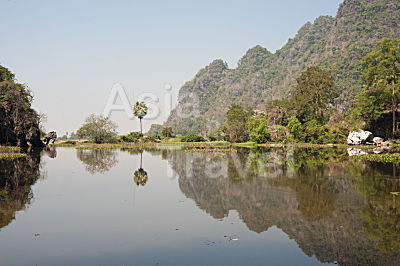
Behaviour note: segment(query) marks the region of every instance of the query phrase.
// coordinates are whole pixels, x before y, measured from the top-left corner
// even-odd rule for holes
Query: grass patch
[[[246,142],[242,143],[232,143],[232,145],[238,147],[253,148],[257,146],[257,143],[253,142]],[[263,145],[265,145],[264,143]]]
[[[181,142],[182,138],[183,137],[171,137],[169,138],[162,138],[162,143],[177,143]]]
[[[0,153],[0,158],[14,158],[25,157],[28,156],[24,153]]]

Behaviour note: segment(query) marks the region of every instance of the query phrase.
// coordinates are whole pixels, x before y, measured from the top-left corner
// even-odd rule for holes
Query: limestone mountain
[[[326,16],[321,16],[312,23],[308,22],[300,29],[295,37],[291,39],[280,49],[273,53],[258,45],[248,50],[244,56],[240,59],[236,68],[232,69],[221,59],[215,60],[196,74],[194,78],[183,85],[179,92],[177,107],[173,110],[165,124],[173,127],[174,132],[183,134],[192,133],[198,133],[202,130],[213,131],[224,122],[226,112],[231,104],[240,104],[257,109],[263,110],[266,103],[272,100],[290,97],[296,84],[296,79],[307,67],[316,65],[326,70],[331,70],[334,76],[339,96],[336,101],[338,111],[345,112],[362,86],[360,79],[361,71],[361,59],[373,49],[376,42],[385,37],[400,38],[400,1],[386,0],[345,0],[340,6],[336,17]]]

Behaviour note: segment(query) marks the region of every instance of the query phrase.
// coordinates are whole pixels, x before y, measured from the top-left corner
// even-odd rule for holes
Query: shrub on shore
[[[206,140],[200,135],[193,134],[189,134],[185,136],[180,140],[183,142],[203,142]]]

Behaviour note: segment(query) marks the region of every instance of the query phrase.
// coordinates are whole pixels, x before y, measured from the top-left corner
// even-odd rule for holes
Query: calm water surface
[[[307,265],[330,264],[353,265],[400,265],[400,199],[389,192],[400,191],[400,165],[363,162],[348,158],[346,151],[327,149],[297,149],[288,147],[283,149],[241,149],[232,153],[192,153],[179,150],[154,150],[141,152],[137,150],[78,150],[74,148],[59,148],[39,154],[33,153],[26,158],[0,159],[0,265]]]

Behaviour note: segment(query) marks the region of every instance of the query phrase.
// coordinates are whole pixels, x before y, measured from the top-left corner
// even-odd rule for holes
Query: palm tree
[[[134,115],[139,118],[140,122],[141,134],[143,137],[142,128],[142,120],[144,116],[146,116],[148,109],[148,108],[144,102],[143,101],[141,102],[136,102],[133,109]]]

